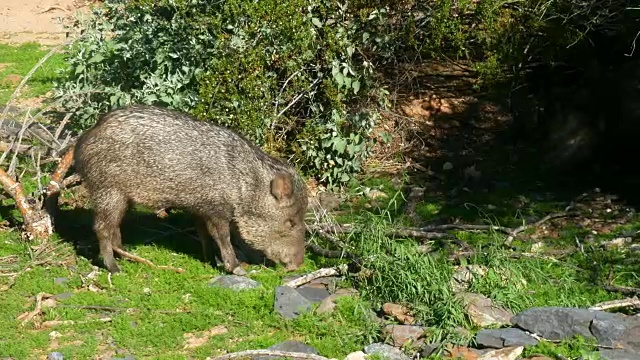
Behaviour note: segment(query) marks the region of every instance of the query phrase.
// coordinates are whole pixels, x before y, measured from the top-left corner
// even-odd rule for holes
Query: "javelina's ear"
[[[279,201],[291,197],[293,193],[292,179],[290,174],[284,173],[279,173],[272,179],[271,184],[271,194]]]

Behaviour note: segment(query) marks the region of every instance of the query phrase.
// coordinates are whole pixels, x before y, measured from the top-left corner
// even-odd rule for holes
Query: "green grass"
[[[219,272],[190,255],[178,254],[158,246],[133,246],[128,249],[156,263],[182,267],[187,271],[182,274],[150,268],[144,265],[121,260],[122,273],[112,277],[113,288],[109,286],[107,273],[102,269],[93,283],[103,289],[95,292],[82,285],[81,276],[86,276],[93,270],[88,260],[80,257],[73,267],[54,265],[33,266],[31,270],[18,277],[14,285],[0,297],[0,306],[3,310],[0,319],[0,354],[18,359],[34,359],[53,350],[62,352],[66,359],[87,359],[116,350],[129,353],[139,358],[172,359],[203,358],[224,351],[235,351],[264,348],[284,340],[295,339],[316,347],[323,355],[339,357],[360,349],[370,340],[372,328],[366,317],[368,307],[359,299],[346,299],[339,302],[338,310],[330,315],[316,315],[309,313],[291,321],[285,320],[273,311],[274,288],[282,282],[283,273],[281,269],[265,269],[249,276],[263,284],[262,288],[237,293],[231,290],[209,287],[208,281]],[[71,293],[71,297],[58,301],[57,308],[46,308],[43,320],[72,320],[79,323],[47,329],[34,329],[32,322],[21,328],[16,317],[35,306],[27,300],[41,292],[56,294]],[[19,254],[23,265],[30,260],[25,245],[13,235],[4,232],[0,241],[0,255]],[[226,333],[211,336],[200,348],[184,349],[186,334],[203,332],[221,325],[228,329]],[[61,260],[60,251],[70,252],[70,245],[63,243],[49,254],[41,254],[39,259]],[[119,309],[115,311],[80,309],[76,306],[107,306]],[[54,349],[49,334],[53,329],[61,334]],[[54,279],[64,277],[69,281],[57,285]],[[112,321],[105,323],[97,320],[109,316]],[[314,268],[311,259],[303,271]]]
[[[24,77],[42,57],[46,55],[49,50],[36,43],[27,43],[16,46],[4,44],[0,44],[0,105],[5,105],[18,85],[3,80],[9,75],[17,75]],[[22,93],[21,97],[35,97],[43,95],[52,89],[54,81],[58,79],[56,72],[59,69],[64,67],[65,63],[62,54],[58,53],[51,56],[32,76],[28,81]]]

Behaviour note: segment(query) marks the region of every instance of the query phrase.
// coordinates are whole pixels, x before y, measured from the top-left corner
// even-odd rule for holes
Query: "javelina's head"
[[[269,260],[283,264],[290,271],[299,268],[304,261],[305,245],[305,215],[308,204],[308,197],[306,187],[300,178],[287,172],[281,172],[273,176],[269,183],[269,190],[263,193],[255,194],[256,204],[247,204],[247,208],[252,210],[245,214],[236,214],[236,221],[240,235],[248,244],[258,250],[262,251]]]

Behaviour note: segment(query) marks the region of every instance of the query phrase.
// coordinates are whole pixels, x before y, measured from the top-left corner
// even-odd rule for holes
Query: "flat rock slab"
[[[312,305],[312,301],[309,300],[297,291],[297,289],[286,286],[278,286],[275,290],[275,300],[274,307],[275,311],[285,318],[292,319],[297,317],[304,312],[310,309]]]
[[[405,354],[400,350],[396,348],[386,344],[380,343],[376,343],[365,346],[364,351],[365,354],[369,355],[373,354],[377,354],[389,360],[410,360],[410,357]]]
[[[306,344],[297,341],[289,340],[273,345],[266,349],[271,350],[289,352],[294,352],[310,354],[319,355],[318,351],[314,348]],[[256,360],[269,360],[278,359],[278,357],[274,356],[254,356],[253,359]]]
[[[220,287],[232,289],[237,291],[242,290],[253,289],[262,285],[259,282],[243,276],[233,275],[224,275],[222,276],[218,276],[214,278],[209,282],[209,286],[214,287]]]
[[[512,322],[520,328],[539,335],[550,340],[560,340],[580,335],[588,339],[596,339],[599,345],[612,346],[620,346],[624,349],[640,353],[640,317],[579,308],[545,307],[525,310],[512,318]]]
[[[321,288],[309,286],[303,286],[295,289],[296,291],[307,299],[313,303],[320,302],[331,295],[329,291],[324,287]]]
[[[475,340],[478,345],[485,348],[493,348],[497,349],[506,347],[515,346],[535,345],[539,342],[519,328],[504,328],[502,329],[484,329],[479,331],[475,336]]]

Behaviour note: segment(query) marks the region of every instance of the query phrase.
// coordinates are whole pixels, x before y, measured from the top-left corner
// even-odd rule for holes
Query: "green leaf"
[[[76,67],[75,73],[76,75],[85,70],[85,65],[81,64]]]
[[[100,54],[96,54],[90,59],[88,61],[89,64],[99,62],[103,60],[104,58],[105,57]]]
[[[354,91],[354,94],[357,94],[360,88],[360,84],[361,85],[359,81],[357,80],[352,83],[352,87]]]
[[[321,22],[318,18],[314,17],[312,19],[312,23],[317,27],[321,28],[322,27],[322,23]]]
[[[341,138],[337,138],[334,144],[334,148],[337,152],[341,154],[345,152],[344,151],[347,145],[347,141]]]

